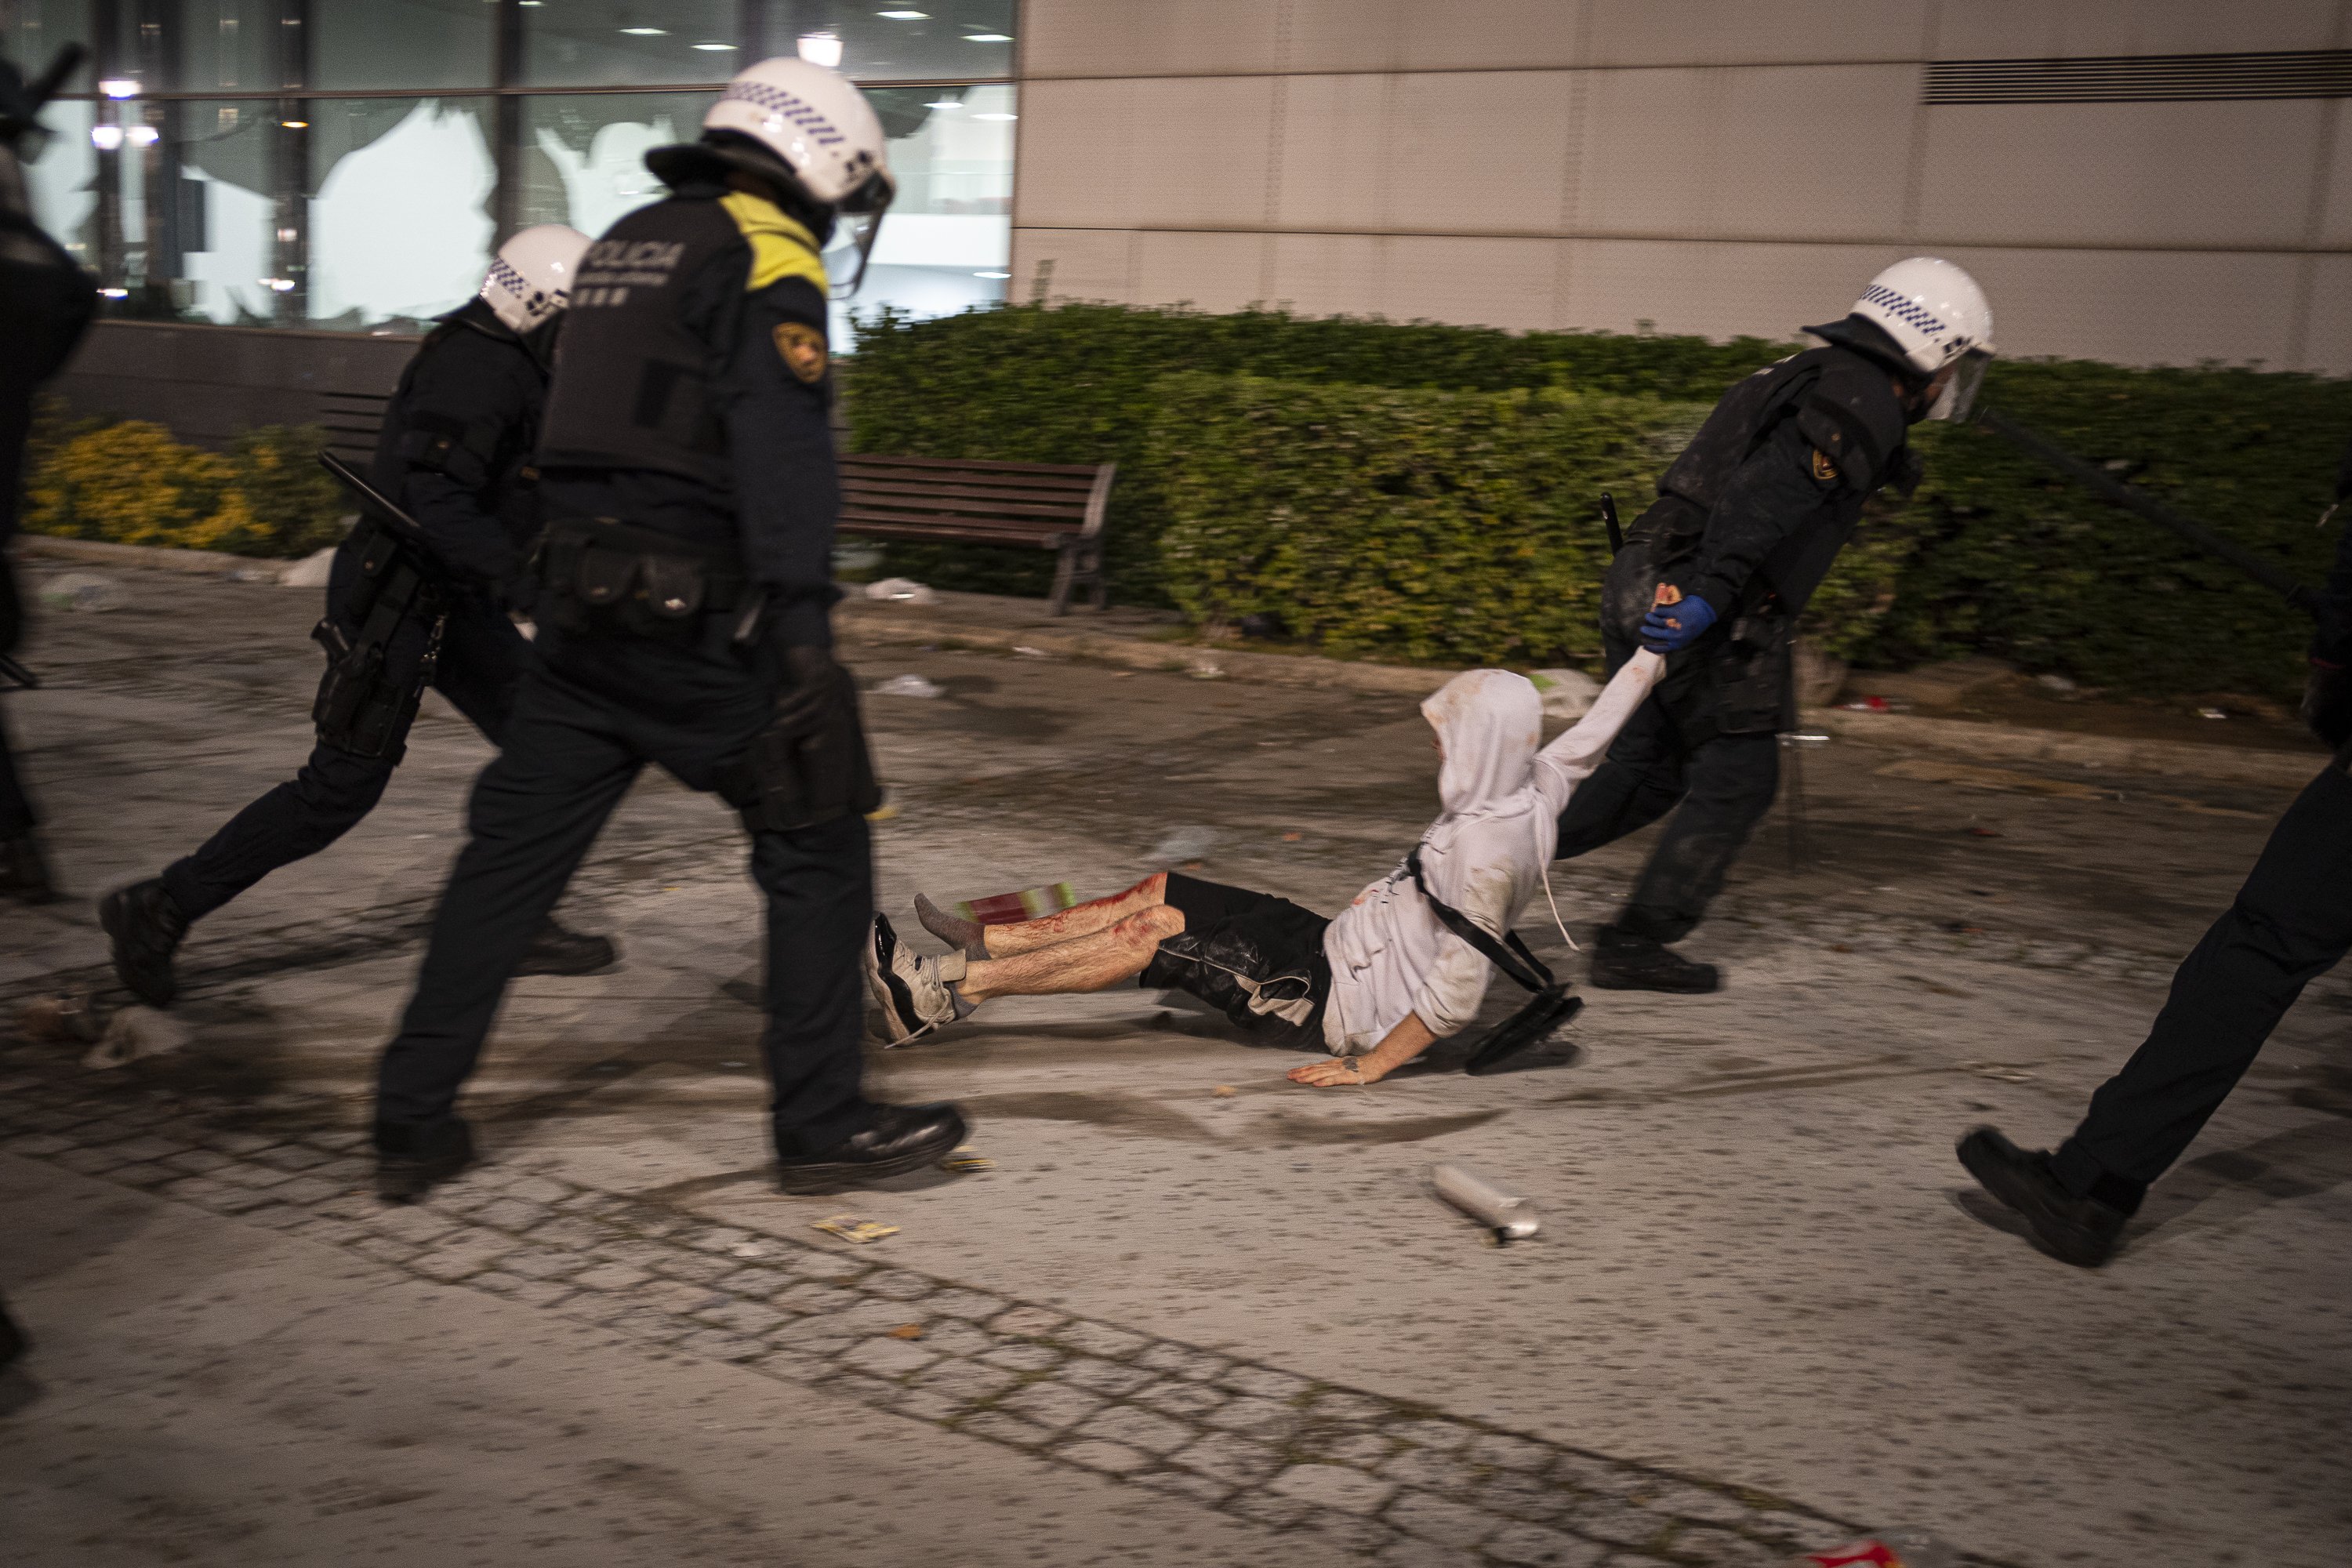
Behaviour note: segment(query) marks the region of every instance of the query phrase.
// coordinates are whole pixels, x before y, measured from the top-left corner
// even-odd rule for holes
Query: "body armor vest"
[[[716,382],[734,336],[733,318],[753,273],[752,244],[730,207],[742,198],[672,197],[623,217],[586,252],[570,300],[539,456],[540,466],[644,468],[681,475],[724,489],[732,482],[725,427]],[[725,266],[730,285],[698,295],[728,317],[716,322],[688,321],[690,286],[715,264]]]

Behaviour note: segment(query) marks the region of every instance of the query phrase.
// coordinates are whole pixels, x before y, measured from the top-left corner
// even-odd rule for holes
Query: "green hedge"
[[[860,324],[856,353],[845,365],[852,447],[863,452],[1031,461],[1119,463],[1108,526],[1113,592],[1118,602],[1168,604],[1157,542],[1171,516],[1145,450],[1162,376],[1185,372],[1242,374],[1303,382],[1492,391],[1548,386],[1712,402],[1732,381],[1789,351],[1789,346],[1749,338],[1718,345],[1699,338],[1557,333],[1513,334],[1491,329],[1344,319],[1309,319],[1256,310],[1227,314],[1077,304],[999,308],[918,321],[886,309]],[[994,550],[898,544],[888,549],[887,570],[946,586],[1044,595],[1053,563]]]
[[[1196,616],[1270,608],[1328,647],[1402,657],[1534,660],[1591,648],[1593,633],[1559,618],[1562,595],[1589,607],[1598,575],[1591,492],[1611,484],[1630,521],[1662,460],[1626,465],[1627,431],[1654,445],[1688,412],[1628,410],[1622,397],[1706,403],[1787,344],[1566,333],[1513,334],[1444,326],[1070,306],[1010,308],[915,323],[886,313],[863,331],[849,385],[853,438],[859,450],[1122,464],[1111,520],[1115,592],[1128,601],[1181,602]],[[1921,426],[1929,479],[1911,504],[1878,503],[1809,613],[1808,633],[1856,662],[1882,668],[1984,652],[2133,694],[2290,694],[2299,681],[2309,623],[2229,569],[2077,489],[1979,430]],[[2334,532],[2313,528],[2352,423],[2352,382],[2240,369],[2132,370],[2084,362],[2000,362],[1986,400],[2315,582],[2325,573]],[[944,584],[1042,593],[1047,567],[994,552],[899,548],[890,567]],[[1514,554],[1500,521],[1533,530],[1541,543]],[[1498,400],[1491,394],[1525,386],[1547,395]]]

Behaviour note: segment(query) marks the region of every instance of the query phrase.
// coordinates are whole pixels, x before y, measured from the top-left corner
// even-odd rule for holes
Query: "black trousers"
[[[440,903],[415,994],[379,1068],[379,1128],[419,1129],[446,1118],[476,1062],[506,985],[530,942],[614,809],[647,763],[658,764],[693,790],[711,791],[721,766],[740,757],[772,713],[772,686],[730,655],[635,638],[569,638],[542,632],[545,668],[526,679],[499,755],[478,778],[468,810],[470,834]],[[863,1003],[860,955],[874,910],[868,826],[855,814],[812,829],[752,835],[750,872],[766,900],[765,1059],[776,1148],[787,1155],[820,1150],[870,1125],[874,1109],[861,1095]]]
[[[1777,733],[1721,733],[1703,661],[1693,655],[1676,656],[1665,681],[1623,726],[1601,767],[1576,790],[1559,818],[1556,858],[1573,858],[1642,829],[1680,805],[1617,921],[1619,930],[1664,942],[1677,942],[1697,925],[1777,792],[1779,763]],[[1633,651],[1612,641],[1608,666],[1613,673]]]
[[[366,758],[322,743],[316,746],[296,777],[251,802],[194,852],[170,865],[162,875],[166,891],[191,921],[214,911],[278,868],[324,850],[366,816],[379,802],[405,750],[397,746],[383,757]],[[500,744],[523,674],[536,662],[532,647],[504,613],[484,600],[463,599],[448,614],[433,685],[494,744]],[[426,652],[428,624],[413,619],[398,627],[386,649],[386,675],[395,680],[417,668]]]
[[[23,790],[17,773],[5,721],[0,721],[0,840],[15,839],[29,834],[37,822],[37,815]]]
[[[2078,1130],[2055,1153],[2055,1173],[2069,1190],[2130,1212],[2147,1187],[2178,1159],[2238,1082],[2277,1023],[2309,982],[2328,971],[2352,949],[2352,784],[2340,757],[2304,790],[2278,824],[2239,895],[2176,972],[2168,998],[2147,1038],[2122,1069],[2097,1090]]]

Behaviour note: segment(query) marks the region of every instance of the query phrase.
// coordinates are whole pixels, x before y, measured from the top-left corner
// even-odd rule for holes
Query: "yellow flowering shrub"
[[[269,427],[247,432],[225,455],[179,442],[161,425],[140,421],[51,421],[34,442],[22,524],[28,532],[134,544],[282,557],[300,556],[340,539],[342,501],[333,483],[311,460],[323,434],[310,427]]]

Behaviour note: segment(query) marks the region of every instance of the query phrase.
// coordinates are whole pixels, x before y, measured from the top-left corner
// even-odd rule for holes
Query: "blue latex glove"
[[[1714,624],[1717,616],[1712,605],[1703,598],[1687,597],[1675,604],[1654,605],[1643,621],[1640,630],[1643,647],[1663,653],[1676,652],[1695,641]]]

